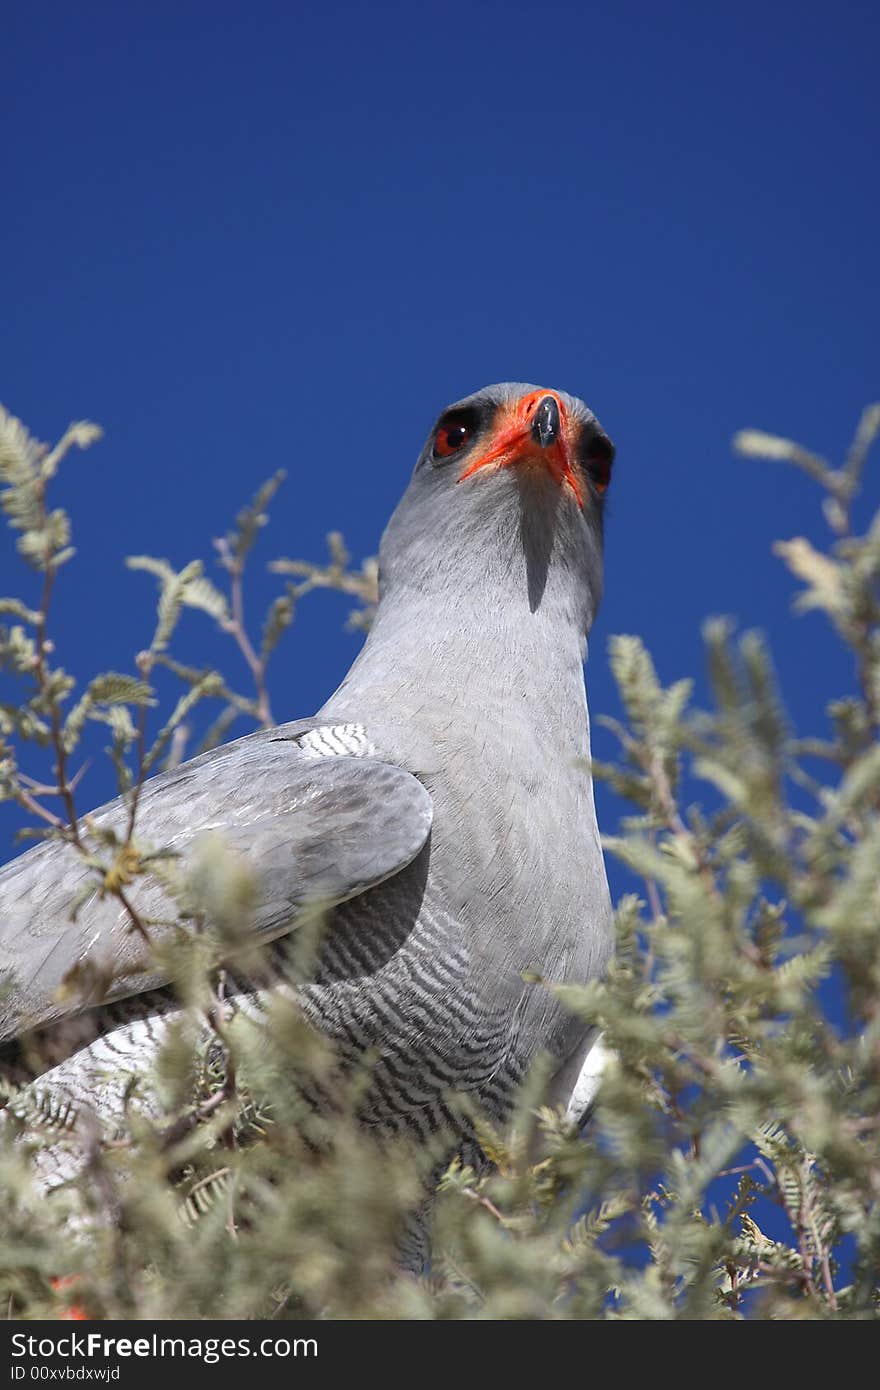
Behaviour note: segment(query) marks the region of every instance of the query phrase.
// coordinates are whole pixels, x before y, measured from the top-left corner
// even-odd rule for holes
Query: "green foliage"
[[[399,1234],[420,1208],[425,1174],[442,1156],[377,1143],[355,1123],[365,1075],[339,1077],[327,1046],[309,1030],[284,987],[256,1011],[234,1006],[229,973],[245,968],[259,981],[267,965],[255,950],[242,962],[254,887],[246,867],[210,841],[187,883],[175,882],[174,861],[137,843],[138,790],[159,759],[183,755],[188,720],[202,699],[221,702],[212,737],[221,737],[235,716],[271,723],[266,664],[306,592],[328,586],[356,598],[364,622],[376,600],[374,561],[353,572],[340,537],[331,537],[329,565],[283,560],[269,567],[292,581],[270,606],[257,644],[244,623],[243,574],[281,475],[265,485],[216,549],[228,592],[207,579],[198,561],[180,570],[145,556],[128,562],[159,580],[158,624],[133,673],[98,675],[68,709],[74,682],[49,660],[50,579],[69,554],[69,522],[47,508],[44,491],[65,451],[96,437],[91,427],[74,427],[53,452],[35,444],[16,420],[0,416],[0,465],[7,514],[45,583],[42,596],[1,600],[0,662],[23,696],[0,708],[0,789],[86,860],[102,889],[128,910],[127,884],[147,872],[172,885],[186,930],[162,952],[182,1008],[148,1077],[123,1085],[123,1123],[70,1107],[41,1088],[10,1083],[0,1159],[6,1198],[0,1220],[0,1295],[14,1315],[38,1319],[72,1304],[90,1317],[661,1318],[875,1318],[880,1231],[880,514],[860,536],[851,515],[880,413],[871,407],[839,469],[795,444],[749,430],[736,438],[740,452],[795,464],[819,485],[832,537],[825,551],[797,536],[776,549],[802,587],[796,609],[821,611],[852,656],[856,688],[832,704],[823,736],[803,738],[792,729],[763,638],[714,619],[704,627],[712,707],[695,709],[690,679],[665,685],[638,637],[615,637],[609,650],[622,713],[604,721],[620,743],[617,761],[592,767],[629,805],[617,832],[604,841],[640,887],[617,904],[618,952],[605,980],[557,989],[568,1009],[603,1031],[611,1056],[584,1136],[544,1102],[541,1075],[529,1077],[510,1128],[501,1134],[473,1116],[494,1168],[478,1173],[454,1163],[440,1180],[431,1273],[420,1280],[399,1271]],[[106,723],[130,818],[126,837],[98,835],[77,810],[69,762],[89,721]],[[183,608],[198,608],[230,636],[252,677],[252,694],[170,654]],[[158,668],[182,680],[185,694],[151,735]],[[69,1151],[80,1171],[47,1200],[36,1179]],[[292,979],[305,971],[322,923],[299,931],[286,964]],[[43,781],[20,768],[43,748],[54,767]],[[307,1098],[318,1087],[337,1103],[317,1114]]]
[[[378,564],[375,558],[365,559],[359,571],[351,571],[350,558],[341,533],[331,532],[327,537],[330,564],[322,566],[300,560],[282,559],[272,562],[268,568],[275,573],[293,576],[300,582],[289,586],[288,593],[292,601],[318,589],[330,589],[353,596],[359,605],[349,614],[348,625],[352,628],[369,628],[378,600]]]

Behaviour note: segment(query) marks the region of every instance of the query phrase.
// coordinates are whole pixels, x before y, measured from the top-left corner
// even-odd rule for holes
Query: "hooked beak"
[[[500,412],[492,439],[487,450],[463,471],[458,481],[463,481],[478,471],[493,464],[501,468],[525,462],[542,464],[560,485],[567,484],[571,489],[579,506],[583,509],[584,499],[582,484],[573,466],[568,420],[564,405],[555,392],[541,390],[531,393]]]
[[[549,448],[556,440],[560,433],[561,427],[561,419],[558,401],[555,396],[548,394],[541,401],[533,415],[530,430],[533,439],[544,449]]]

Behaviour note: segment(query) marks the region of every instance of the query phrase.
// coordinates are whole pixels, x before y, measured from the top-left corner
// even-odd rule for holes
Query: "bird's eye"
[[[433,455],[435,459],[444,459],[450,457],[466,446],[473,436],[474,432],[474,424],[472,420],[463,416],[452,416],[443,421],[436,430],[433,446]]]
[[[596,433],[589,440],[584,451],[584,467],[596,492],[601,496],[609,486],[615,454],[614,446],[605,434]]]

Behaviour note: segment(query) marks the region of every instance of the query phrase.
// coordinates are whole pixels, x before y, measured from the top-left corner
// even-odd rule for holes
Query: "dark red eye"
[[[590,440],[587,447],[584,465],[595,491],[600,495],[604,494],[610,483],[615,452],[614,447],[608,437],[601,434],[595,434]]]
[[[448,458],[463,448],[472,439],[474,432],[474,426],[470,421],[461,417],[453,417],[439,425],[434,438],[433,452],[434,458]]]

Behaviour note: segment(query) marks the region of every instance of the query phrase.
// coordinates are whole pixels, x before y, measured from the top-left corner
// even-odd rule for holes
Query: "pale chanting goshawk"
[[[382,1132],[465,1141],[453,1096],[466,1091],[491,1117],[503,1122],[519,1082],[539,1055],[551,1058],[554,1097],[578,1119],[595,1090],[600,1045],[528,971],[555,982],[586,982],[602,974],[612,949],[612,916],[588,766],[589,730],[583,666],[603,581],[603,507],[614,449],[588,407],[564,392],[505,382],[482,390],[445,410],[430,433],[407,488],[381,539],[379,605],[369,637],[339,688],[315,716],[248,735],[150,779],[140,797],[135,834],[146,843],[173,848],[185,867],[207,830],[223,838],[251,869],[259,894],[253,928],[266,941],[288,934],[315,901],[329,907],[316,973],[296,991],[306,1016],[336,1043],[344,1063],[375,1056],[361,1118]],[[102,1112],[121,1105],[123,1078],[147,1068],[176,1005],[117,898],[94,891],[71,921],[70,906],[90,874],[72,848],[52,840],[28,851],[0,872],[0,971],[13,981],[0,1002],[0,1042],[39,1030],[48,1042],[73,1007],[63,982],[86,959],[106,985],[100,1000],[73,1005],[93,1023],[91,1038],[44,1073],[40,1085]],[[130,887],[143,918],[163,916],[162,888],[145,876]],[[94,821],[124,830],[127,811],[121,799],[95,812]]]

